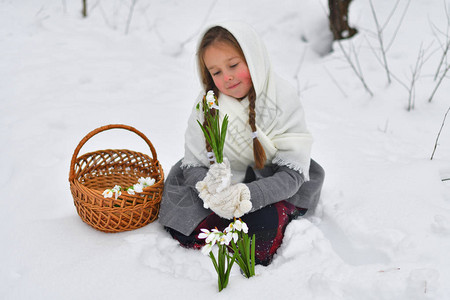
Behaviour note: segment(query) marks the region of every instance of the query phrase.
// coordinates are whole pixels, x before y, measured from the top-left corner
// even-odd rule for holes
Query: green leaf
[[[219,272],[217,262],[215,258],[213,253],[211,252],[210,251],[209,255],[212,261],[217,273]]]
[[[255,235],[254,233],[252,237],[251,252],[251,263],[250,276],[254,276],[255,274],[255,246],[256,242]]]

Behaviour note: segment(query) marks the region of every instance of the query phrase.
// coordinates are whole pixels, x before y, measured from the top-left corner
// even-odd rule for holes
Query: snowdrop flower
[[[209,90],[206,95],[206,100],[209,102],[213,102],[215,101],[215,97],[214,92],[213,90]]]
[[[144,187],[148,186],[152,186],[155,182],[155,179],[150,177],[146,177],[146,178],[141,177],[139,180],[143,179],[142,180],[142,181],[143,182],[139,181]]]
[[[205,239],[209,236],[211,232],[209,230],[205,229],[199,229],[202,231],[198,236],[199,239]]]
[[[142,184],[138,183],[134,185],[133,186],[134,191],[138,193],[142,193],[143,192],[143,188]]]
[[[127,193],[131,195],[135,195],[135,192],[133,187],[129,187],[126,191],[127,191]]]
[[[208,243],[212,243],[210,244],[214,245],[223,233],[217,230],[218,229],[213,229],[207,238],[206,238],[205,242]]]
[[[112,198],[113,194],[113,193],[111,189],[107,189],[103,192],[102,196],[103,194],[104,198]]]
[[[223,233],[216,229],[212,229],[212,231],[210,231],[206,229],[201,229],[202,232],[198,235],[198,238],[203,239],[207,239],[204,241],[208,244],[211,244],[212,247],[220,238]]]
[[[232,238],[232,234],[231,233],[229,234],[223,234],[219,237],[218,242],[222,245],[229,245],[230,241],[231,243]]]
[[[117,199],[121,194],[121,186],[117,185],[115,185],[113,189],[109,190],[113,193],[114,193],[115,198],[117,201]]]
[[[215,100],[216,101],[214,93],[212,90],[210,90],[207,92],[206,99],[209,109],[213,108],[215,109],[219,109],[218,105],[217,107]]]
[[[225,236],[227,243],[226,241],[226,245],[230,245],[229,244],[233,239],[234,243],[236,243],[238,239],[238,234],[235,232],[228,232]]]
[[[241,221],[240,219],[234,222],[234,228],[238,231],[243,231],[244,233],[248,233],[248,227],[246,223]]]
[[[207,255],[211,252],[213,245],[211,244],[205,244],[207,245],[203,246],[201,250],[202,254]]]

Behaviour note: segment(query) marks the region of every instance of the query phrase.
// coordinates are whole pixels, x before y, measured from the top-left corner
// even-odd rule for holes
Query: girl
[[[281,243],[285,228],[291,220],[306,213],[311,214],[318,203],[325,172],[310,156],[312,138],[306,127],[304,115],[296,90],[277,76],[272,70],[265,47],[256,32],[247,24],[239,22],[231,22],[209,28],[202,37],[198,46],[197,57],[198,69],[203,87],[191,114],[185,136],[185,156],[171,170],[166,180],[159,217],[161,222],[175,239],[183,246],[191,248],[201,248],[205,241],[197,238],[201,228],[210,229],[216,227],[222,231],[234,217],[240,217],[249,226],[249,235],[256,235],[256,263],[268,266]],[[211,147],[206,142],[197,120],[204,120],[202,107],[204,95],[211,89],[218,98],[219,108],[218,113],[221,120],[226,113],[230,117],[224,149],[224,164],[211,164],[212,158]]]

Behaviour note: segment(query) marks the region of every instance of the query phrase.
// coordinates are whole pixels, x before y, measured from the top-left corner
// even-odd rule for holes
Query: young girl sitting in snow
[[[265,47],[256,32],[247,24],[239,22],[231,22],[208,28],[200,42],[197,55],[199,72],[204,87],[193,108],[185,136],[185,156],[171,170],[166,180],[159,217],[161,223],[182,246],[199,249],[205,242],[197,237],[201,228],[210,229],[216,227],[222,231],[234,217],[240,217],[249,226],[249,236],[256,234],[256,264],[268,265],[281,244],[285,228],[292,219],[313,211],[318,201],[324,178],[324,171],[310,156],[312,138],[306,127],[303,110],[295,89],[277,76],[272,70]],[[197,120],[204,120],[202,105],[204,95],[211,89],[219,99],[219,117],[222,121],[225,114],[230,116],[224,150],[224,164],[212,164],[211,146],[207,144]]]

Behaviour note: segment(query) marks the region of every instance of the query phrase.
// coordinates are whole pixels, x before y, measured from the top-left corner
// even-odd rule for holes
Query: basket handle
[[[144,134],[133,127],[127,125],[119,124],[109,124],[111,125],[106,125],[93,130],[90,132],[80,141],[73,154],[70,167],[69,182],[73,180],[75,176],[75,170],[74,170],[76,158],[77,158],[80,150],[87,141],[95,135],[101,132],[112,129],[125,129],[135,133],[141,137],[147,144],[151,150],[152,156],[155,161],[157,160],[157,155],[155,149],[150,141]]]

